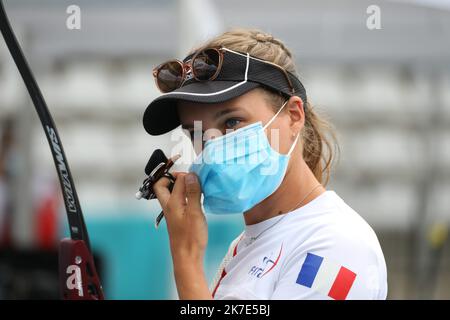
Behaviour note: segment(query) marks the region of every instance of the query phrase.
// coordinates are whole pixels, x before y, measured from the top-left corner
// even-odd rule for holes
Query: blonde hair
[[[303,145],[303,157],[308,166],[320,183],[326,185],[330,178],[333,161],[336,157],[338,150],[337,140],[331,124],[316,112],[309,102],[304,101],[305,123],[302,133]],[[225,47],[232,50],[250,54],[250,55],[276,64],[288,71],[296,75],[297,74],[292,53],[280,40],[273,37],[272,35],[256,29],[235,28],[211,39],[204,44],[192,51],[193,52],[205,47]],[[284,98],[279,94],[272,91],[264,90],[267,94],[271,103],[278,108],[283,104]]]

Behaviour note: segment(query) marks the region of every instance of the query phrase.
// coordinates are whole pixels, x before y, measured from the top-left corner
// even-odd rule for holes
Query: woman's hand
[[[189,259],[191,263],[203,263],[203,259],[208,237],[206,220],[202,210],[200,201],[201,195],[201,189],[195,174],[188,174],[180,172],[174,174],[176,180],[171,194],[168,188],[169,182],[167,178],[160,179],[153,187],[159,201],[163,210],[167,225],[169,235],[172,254],[174,259]]]
[[[208,238],[207,223],[200,204],[201,192],[200,184],[195,174],[191,173],[188,174],[179,172],[173,174],[176,180],[171,194],[168,188],[170,181],[166,178],[162,178],[154,184],[153,188],[163,210],[167,225],[170,241],[171,250],[174,266],[175,278],[180,299],[211,299],[211,295],[207,287],[206,281],[203,269],[203,260],[206,248]]]

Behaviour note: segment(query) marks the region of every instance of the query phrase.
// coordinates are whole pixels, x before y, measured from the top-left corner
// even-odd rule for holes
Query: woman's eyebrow
[[[227,108],[219,111],[215,114],[214,119],[217,119],[225,115],[238,110],[240,109],[236,107],[229,107],[231,108]]]
[[[213,119],[217,120],[218,119],[223,116],[228,114],[232,112],[240,110],[240,108],[238,107],[231,107],[221,110],[214,114]],[[182,128],[185,129],[191,129],[195,127],[191,124],[182,124]]]

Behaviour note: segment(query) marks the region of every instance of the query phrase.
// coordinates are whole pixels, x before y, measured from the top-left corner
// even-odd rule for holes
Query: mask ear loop
[[[300,133],[298,133],[296,138],[295,138],[294,142],[289,150],[287,154],[287,156],[290,156],[292,152],[297,144],[298,140],[300,136]]]
[[[282,110],[289,100],[286,100],[286,101],[272,118],[265,124],[263,128],[265,131],[267,127],[274,121],[277,116]],[[290,148],[287,154],[287,156],[291,156],[290,155],[294,149],[297,144],[298,140],[300,136],[300,133],[298,133],[296,137],[294,142]]]
[[[265,131],[267,127],[274,121],[277,116],[282,110],[289,100],[286,100],[286,101],[277,112],[264,126],[263,128]]]

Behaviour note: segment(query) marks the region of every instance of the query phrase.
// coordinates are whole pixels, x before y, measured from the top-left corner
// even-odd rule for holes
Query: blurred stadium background
[[[207,37],[235,26],[259,28],[283,40],[295,54],[300,76],[313,103],[327,114],[336,127],[341,147],[341,157],[329,187],[339,194],[372,225],[379,237],[387,261],[390,299],[450,299],[450,244],[447,237],[450,216],[450,1],[327,0],[229,1],[210,0],[98,1],[76,0],[10,0],[5,3],[12,24],[55,119],[70,164],[91,236],[106,295],[110,299],[175,299],[176,294],[165,226],[156,231],[152,224],[160,209],[156,203],[135,200],[134,195],[144,178],[143,169],[152,151],[158,147],[170,153],[173,142],[168,134],[157,138],[147,135],[141,124],[144,107],[158,95],[151,74],[152,67],[170,57],[183,57],[186,51]],[[60,237],[68,232],[54,167],[45,137],[27,92],[2,39],[0,48],[0,299],[57,298],[57,246]],[[243,228],[242,217],[209,217],[210,239],[206,260],[207,275],[211,280],[229,243]],[[73,3],[81,8],[81,30],[66,29],[67,7]],[[381,30],[368,30],[366,8],[373,3],[381,8]]]

